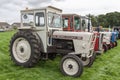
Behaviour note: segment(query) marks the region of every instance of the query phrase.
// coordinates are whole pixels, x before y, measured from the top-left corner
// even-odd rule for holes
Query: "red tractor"
[[[86,33],[85,32],[84,30],[83,30],[81,26],[82,24],[81,23],[80,16],[76,14],[63,14],[62,16],[63,26],[63,30],[66,31],[80,32]],[[82,61],[84,66],[89,66],[89,67],[93,64],[91,64],[93,61],[94,59],[95,61],[96,53],[94,52],[94,56],[92,58],[88,58],[91,60],[83,59],[82,57]],[[93,51],[94,51],[95,42],[96,40],[96,35],[94,35],[92,39],[92,43],[91,44]],[[88,63],[88,61],[89,61],[89,62]]]
[[[84,31],[93,32],[91,22],[89,18],[88,17],[84,17],[76,14],[62,14],[63,26],[63,30],[66,31],[73,31],[77,32],[75,31],[79,32],[83,31],[84,33]],[[103,34],[98,32],[94,32],[95,35],[97,35],[97,38],[95,40],[94,50],[96,53],[100,53],[100,54],[107,51],[108,49],[106,44],[103,44]]]

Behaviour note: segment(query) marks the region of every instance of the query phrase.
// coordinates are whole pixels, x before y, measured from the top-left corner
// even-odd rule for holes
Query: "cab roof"
[[[46,6],[48,7],[43,7],[36,9],[31,9],[21,10],[21,12],[31,11],[44,10],[48,9],[49,8],[61,11],[62,13],[62,10],[58,8],[51,6]]]
[[[64,16],[79,16],[79,17],[81,16],[77,14],[73,14],[67,13],[69,14],[61,14]]]

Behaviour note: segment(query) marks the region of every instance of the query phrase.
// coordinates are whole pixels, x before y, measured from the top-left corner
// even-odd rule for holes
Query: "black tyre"
[[[20,31],[16,33],[12,38],[10,42],[10,54],[11,58],[15,64],[20,66],[27,67],[32,67],[39,61],[41,53],[40,52],[40,48],[38,40],[37,40],[35,35],[34,35],[30,32],[24,31]]]
[[[115,48],[116,47],[117,47],[118,44],[116,40],[114,43]]]
[[[112,49],[111,48],[111,45],[110,44],[106,45],[108,46],[108,50]]]
[[[87,67],[91,67],[93,64],[96,58],[96,53],[92,53],[94,54],[89,58],[81,58],[83,65],[83,66]]]
[[[110,43],[111,48],[114,48],[114,44],[115,43],[111,42]]]
[[[108,50],[108,46],[105,44],[103,44],[103,52],[106,52]]]
[[[82,62],[78,56],[70,54],[69,54],[65,56],[64,56],[61,61],[60,64],[60,69],[63,74],[67,76],[77,77],[81,76],[81,75],[83,72],[83,66]]]

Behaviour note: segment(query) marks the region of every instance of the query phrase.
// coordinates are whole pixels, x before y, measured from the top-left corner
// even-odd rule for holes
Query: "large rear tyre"
[[[92,53],[94,54],[89,58],[81,58],[83,65],[83,66],[87,67],[91,67],[93,64],[96,58],[96,53]]]
[[[40,52],[40,48],[38,40],[37,40],[35,35],[34,35],[30,32],[24,31],[20,31],[16,33],[12,38],[10,42],[10,54],[11,58],[15,64],[20,66],[27,67],[32,67],[39,61],[41,53]]]
[[[83,66],[82,62],[78,56],[70,54],[69,54],[65,56],[64,56],[61,61],[60,65],[60,69],[63,74],[67,76],[77,77],[81,76],[81,75],[83,71]]]
[[[103,52],[106,52],[108,50],[108,46],[105,44],[103,44]]]

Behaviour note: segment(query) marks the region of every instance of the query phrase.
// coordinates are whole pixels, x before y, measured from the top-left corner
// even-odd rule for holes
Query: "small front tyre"
[[[87,67],[91,67],[93,64],[96,58],[96,53],[92,53],[94,54],[89,58],[84,57],[86,58],[81,58],[83,65],[83,66]]]
[[[108,48],[107,44],[103,44],[103,52],[105,52],[109,49]]]
[[[82,62],[78,56],[70,54],[69,54],[65,56],[64,56],[61,61],[60,65],[60,69],[63,74],[67,76],[77,77],[81,76],[81,75],[83,71],[83,66]]]

